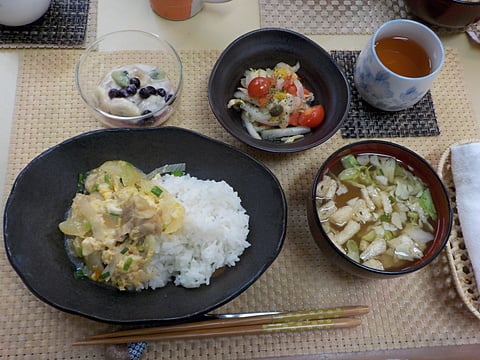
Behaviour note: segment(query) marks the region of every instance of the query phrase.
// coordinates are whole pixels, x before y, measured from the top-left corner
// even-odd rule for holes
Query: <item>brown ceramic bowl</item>
[[[321,250],[332,262],[344,270],[356,276],[367,278],[393,278],[417,271],[431,263],[440,253],[447,243],[451,229],[453,217],[451,206],[446,188],[435,171],[429,163],[419,155],[405,147],[390,142],[375,140],[367,140],[349,144],[333,153],[321,166],[316,176],[308,198],[307,209],[308,220],[311,232],[315,241]],[[341,158],[349,154],[357,155],[362,154],[376,154],[394,157],[417,176],[423,180],[430,190],[437,213],[437,223],[435,228],[434,239],[430,242],[421,259],[411,262],[404,267],[393,271],[379,270],[363,265],[349,257],[337,247],[329,237],[323,227],[317,214],[316,201],[316,191],[317,185],[326,173],[340,162]]]
[[[443,27],[452,28],[460,28],[480,20],[480,1],[443,0],[404,0],[410,12],[423,20],[431,24]]]

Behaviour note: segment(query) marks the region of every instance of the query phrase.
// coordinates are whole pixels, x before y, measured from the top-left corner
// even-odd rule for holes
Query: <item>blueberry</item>
[[[171,99],[173,95],[171,94],[169,94],[165,96],[165,102],[167,102]]]
[[[131,84],[126,87],[127,94],[128,93],[130,95],[135,95],[137,92],[137,87],[135,85]]]
[[[150,110],[147,109],[145,110],[140,114],[143,115],[144,115],[152,113]]]
[[[136,77],[132,77],[134,78],[130,78],[129,83],[133,85],[138,89],[140,86],[140,80]]]
[[[161,88],[158,88],[157,90],[157,94],[162,97],[163,97],[167,94],[166,93],[165,89]]]
[[[122,97],[122,98],[130,96],[130,95],[127,89],[125,88],[121,88],[123,89],[118,90],[118,96],[116,97]]]
[[[156,95],[157,94],[157,90],[152,86],[147,86],[145,87],[140,89],[139,93],[140,97],[144,98],[145,99],[152,95]]]
[[[150,95],[150,93],[148,89],[144,87],[139,90],[139,96],[144,99],[147,99]]]
[[[108,93],[109,98],[112,99],[118,97],[118,94],[119,90],[115,88],[113,88],[109,90]]]
[[[150,95],[155,95],[157,94],[157,90],[152,86],[146,86],[146,89],[149,91]]]

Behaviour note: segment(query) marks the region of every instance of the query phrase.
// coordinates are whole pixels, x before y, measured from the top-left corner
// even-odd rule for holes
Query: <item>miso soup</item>
[[[375,154],[363,154],[361,155],[348,155],[341,159],[337,167],[329,170],[317,184],[316,195],[317,212],[325,232],[340,250],[359,263],[377,269],[393,271],[402,268],[409,263],[421,259],[433,239],[436,225],[437,213],[428,187],[406,167],[394,158]]]

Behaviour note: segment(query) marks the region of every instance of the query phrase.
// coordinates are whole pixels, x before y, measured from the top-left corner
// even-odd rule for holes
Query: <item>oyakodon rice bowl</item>
[[[200,180],[185,173],[185,164],[165,165],[147,174],[126,161],[114,160],[104,162],[101,166],[79,175],[78,191],[74,198],[66,219],[59,224],[59,228],[65,235],[65,244],[69,257],[76,266],[75,277],[88,279],[113,286],[121,290],[139,290],[164,286],[173,279],[174,284],[188,288],[195,288],[204,284],[209,285],[211,277],[216,270],[225,266],[234,266],[245,249],[250,245],[246,239],[248,235],[249,219],[238,195],[226,181]]]
[[[187,174],[183,176],[164,175],[157,180],[160,185],[173,195],[185,207],[185,215],[183,226],[175,233],[161,235],[155,246],[155,253],[148,268],[157,274],[149,281],[148,286],[152,288],[165,286],[174,276],[174,284],[189,288],[211,283],[210,279],[214,271],[224,266],[234,266],[245,249],[251,245],[247,241],[249,217],[241,205],[241,200],[231,186],[224,181],[200,180]]]

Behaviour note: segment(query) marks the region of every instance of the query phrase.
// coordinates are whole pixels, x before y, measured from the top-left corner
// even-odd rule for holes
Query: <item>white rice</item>
[[[150,280],[147,287],[155,288],[164,286],[173,279],[175,285],[190,288],[198,287],[203,284],[209,285],[211,276],[216,269],[226,266],[235,266],[243,252],[251,244],[246,240],[249,230],[249,216],[241,205],[241,199],[231,186],[224,181],[200,180],[189,175],[181,176],[164,175],[156,181],[171,194],[185,207],[185,218],[182,228],[174,234],[162,234],[156,244],[155,253],[151,262],[146,269],[157,274]]]

